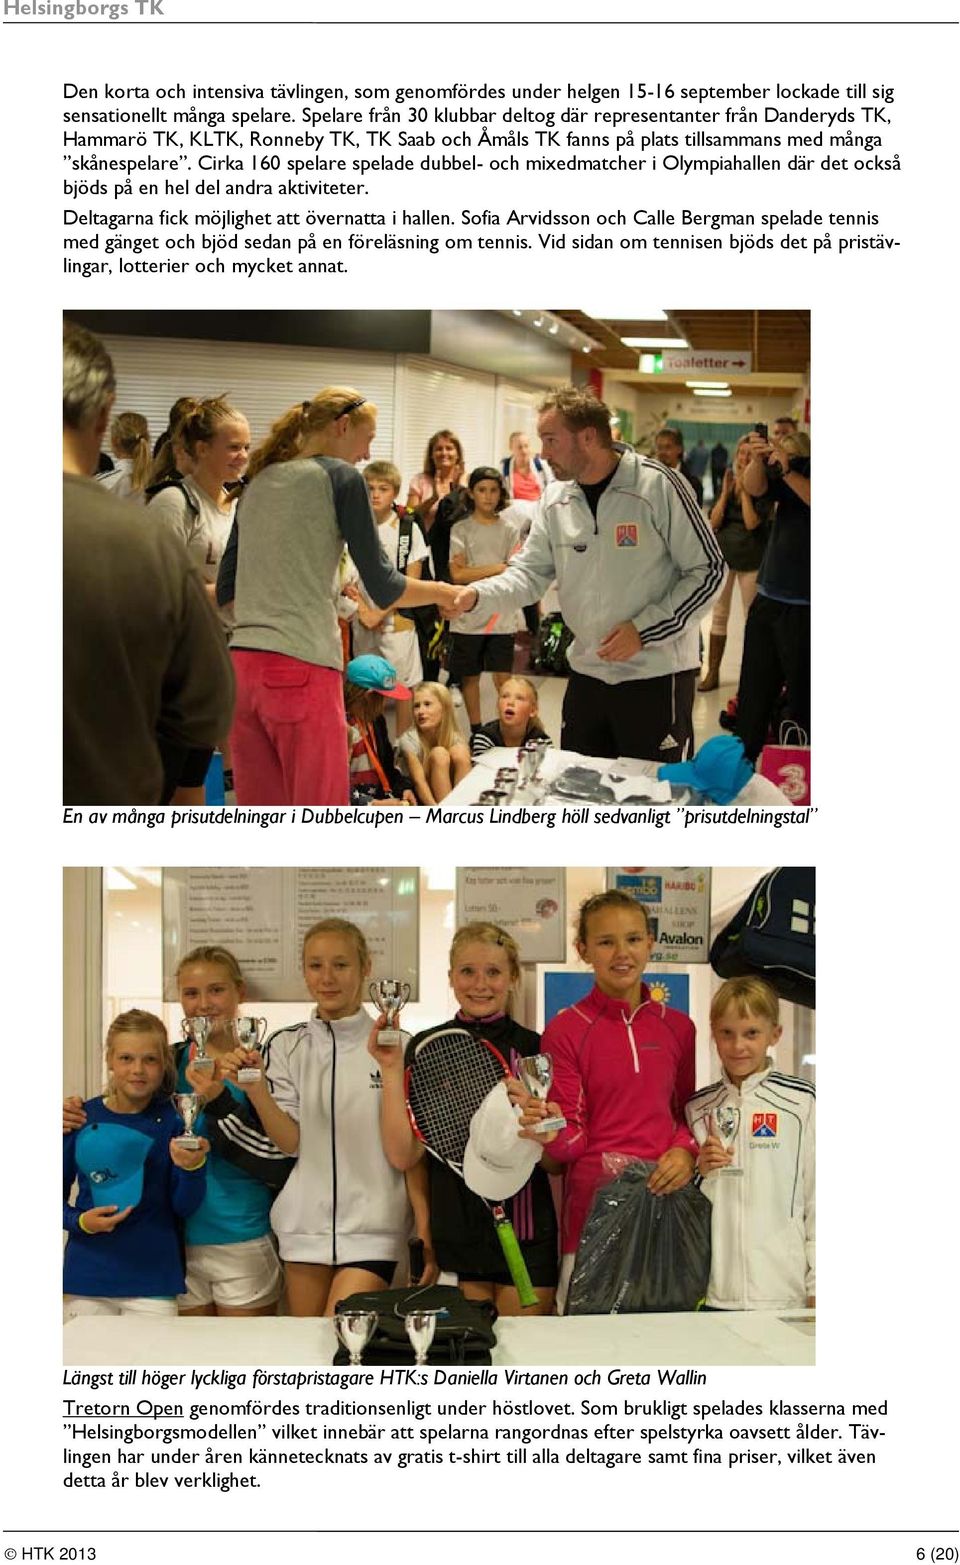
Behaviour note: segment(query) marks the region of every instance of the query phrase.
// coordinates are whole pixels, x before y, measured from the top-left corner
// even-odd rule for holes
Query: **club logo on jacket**
[[[624,523],[616,525],[615,540],[616,547],[638,547],[638,528],[636,523]]]
[[[777,1136],[778,1116],[775,1112],[758,1112],[753,1114],[751,1136],[761,1138],[773,1138]]]

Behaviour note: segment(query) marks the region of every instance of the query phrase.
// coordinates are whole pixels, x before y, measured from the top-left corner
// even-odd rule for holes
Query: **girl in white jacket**
[[[700,1147],[698,1163],[703,1192],[712,1202],[712,1258],[706,1305],[719,1310],[775,1309],[815,1306],[815,1089],[811,1083],[779,1073],[768,1056],[781,1037],[778,999],[773,989],[760,978],[746,977],[726,981],[716,993],[711,1006],[711,1028],[723,1069],[722,1080],[697,1092],[686,1105],[687,1121]]]
[[[352,922],[330,917],[312,926],[303,943],[304,977],[315,1006],[306,1022],[273,1033],[263,1050],[265,1078],[246,1089],[268,1136],[282,1152],[296,1156],[297,1162],[272,1209],[271,1218],[285,1266],[287,1309],[292,1316],[333,1315],[337,1301],[357,1291],[381,1291],[390,1285],[397,1262],[404,1256],[412,1228],[410,1205],[414,1203],[420,1235],[427,1234],[425,1179],[417,1169],[407,1176],[391,1167],[383,1151],[380,1132],[381,1079],[366,1049],[375,1022],[360,1003],[372,970],[365,936]],[[253,1058],[237,1056],[238,1066]]]

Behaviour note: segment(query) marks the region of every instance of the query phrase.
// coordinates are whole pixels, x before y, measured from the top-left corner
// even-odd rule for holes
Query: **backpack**
[[[573,639],[573,634],[558,611],[543,617],[538,630],[534,651],[531,658],[532,667],[542,673],[566,676],[570,671],[567,655],[568,648]]]
[[[199,515],[199,508],[184,484],[182,478],[171,478],[151,486],[145,490],[146,503],[150,502],[156,495],[169,488],[175,488],[179,490],[184,499],[191,517],[195,520]]]
[[[710,952],[710,964],[720,978],[758,976],[766,980],[782,999],[815,1009],[815,870],[811,867],[780,867],[772,870],[759,881],[737,913],[713,941]]]
[[[466,1364],[491,1364],[496,1337],[493,1327],[498,1312],[490,1301],[468,1301],[457,1287],[435,1285],[426,1287],[409,1287],[369,1293],[357,1293],[337,1302],[335,1314],[364,1309],[378,1314],[377,1328],[363,1352],[364,1364],[411,1365],[415,1362],[414,1351],[407,1337],[404,1316],[416,1309],[441,1312],[427,1360],[430,1365]],[[339,1365],[349,1363],[347,1351],[339,1347],[333,1363]]]

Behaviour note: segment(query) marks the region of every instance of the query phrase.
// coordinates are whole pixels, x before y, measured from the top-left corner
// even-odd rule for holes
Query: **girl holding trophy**
[[[237,1048],[261,1042],[267,1025],[255,1018],[240,1018],[238,1012],[246,990],[236,957],[222,946],[205,946],[192,951],[178,964],[177,981],[183,1011],[182,1036],[174,1051],[176,1105],[186,1125],[209,1138],[210,1152],[204,1198],[185,1223],[186,1283],[177,1302],[183,1315],[257,1316],[274,1314],[283,1281],[270,1226],[270,1208],[290,1166],[288,1158],[251,1156],[246,1143],[251,1129],[261,1130],[240,1086],[233,1079]],[[80,1100],[70,1099],[64,1106],[64,1129],[84,1124]]]
[[[413,1206],[418,1233],[427,1247],[426,1182],[420,1170],[408,1180],[388,1162],[380,1139],[380,1077],[371,1067],[366,1047],[371,1031],[371,1016],[361,1003],[370,981],[371,959],[363,931],[343,918],[326,918],[307,931],[303,949],[304,978],[315,1006],[304,1023],[279,1030],[268,1039],[262,1060],[256,1051],[240,1051],[224,1065],[255,1108],[269,1145],[297,1161],[273,1207],[272,1220],[285,1266],[287,1308],[295,1316],[333,1315],[337,1302],[355,1292],[383,1291],[390,1285],[398,1261],[406,1255]],[[385,992],[381,1021],[395,1027],[403,995],[389,994],[385,985],[372,986],[373,993]],[[432,1280],[432,1257],[428,1256],[424,1281]],[[242,1080],[242,1068],[256,1073],[257,1080]],[[391,1053],[402,1061],[402,1048],[395,1046]]]
[[[462,1028],[493,1045],[506,1060],[513,1074],[507,1085],[511,1101],[528,1105],[523,1122],[531,1124],[546,1110],[533,1111],[530,1095],[519,1079],[525,1061],[541,1060],[539,1035],[519,1025],[510,1014],[512,996],[521,979],[519,949],[511,936],[497,925],[476,922],[459,928],[451,944],[449,977],[458,1009],[448,1026]],[[520,1314],[520,1302],[485,1202],[444,1164],[430,1156],[425,1163],[429,1184],[432,1239],[439,1268],[456,1274],[459,1287],[467,1298],[492,1301],[500,1314]],[[550,1314],[557,1280],[557,1227],[551,1191],[544,1169],[534,1166],[528,1180],[510,1201],[510,1217],[539,1302],[524,1310],[525,1314]],[[425,1148],[411,1129],[404,1098],[404,1051],[384,1045],[379,1028],[370,1036],[369,1052],[378,1063],[383,1082],[382,1115],[384,1144],[393,1167],[408,1170],[422,1164]],[[414,1038],[406,1049],[408,1062],[420,1038]]]
[[[176,974],[183,1015],[183,1041],[176,1050],[179,1094],[196,1095],[200,1110],[199,1126],[210,1138],[212,1147],[206,1197],[198,1210],[186,1223],[186,1290],[178,1302],[183,1315],[259,1316],[275,1314],[282,1285],[282,1274],[270,1228],[270,1212],[278,1183],[290,1165],[285,1159],[250,1158],[244,1147],[244,1125],[252,1119],[241,1086],[232,1078],[237,1050],[262,1043],[267,1028],[263,1019],[238,1016],[246,987],[236,957],[222,946],[196,947],[181,960]]]
[[[68,1235],[64,1258],[64,1316],[133,1314],[149,1316],[176,1315],[176,1296],[184,1287],[179,1223],[195,1212],[204,1198],[208,1144],[202,1137],[178,1135],[181,1125],[170,1098],[175,1082],[174,1062],[162,1020],[144,1010],[131,1010],[118,1016],[108,1030],[106,1042],[107,1090],[82,1106],[82,1126],[63,1137],[63,1226]],[[78,1187],[75,1205],[68,1202],[75,1180]]]
[[[647,1183],[652,1194],[667,1194],[684,1186],[694,1176],[696,1143],[684,1120],[684,1108],[695,1087],[695,1030],[690,1018],[653,1000],[642,979],[655,940],[644,906],[623,891],[613,890],[586,899],[579,910],[575,944],[581,959],[592,967],[595,981],[591,993],[551,1018],[542,1041],[556,1062],[555,1096],[568,1123],[557,1133],[545,1134],[549,1158],[565,1172],[562,1224],[560,1295],[565,1296],[581,1232],[598,1188],[607,1180],[605,1154],[616,1153],[651,1161],[656,1165]]]

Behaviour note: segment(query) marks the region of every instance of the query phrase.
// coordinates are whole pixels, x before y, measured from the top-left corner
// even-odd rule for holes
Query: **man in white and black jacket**
[[[557,583],[561,612],[575,636],[568,653],[571,671],[563,708],[561,747],[596,757],[628,756],[666,763],[687,758],[693,747],[693,701],[700,662],[699,622],[722,587],[725,569],[720,549],[685,480],[664,465],[613,444],[608,407],[589,392],[567,385],[541,403],[538,428],[544,456],[558,481],[547,486],[523,549],[499,575],[461,589],[456,608],[481,626],[496,614],[539,600],[553,581]]]

